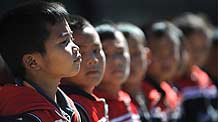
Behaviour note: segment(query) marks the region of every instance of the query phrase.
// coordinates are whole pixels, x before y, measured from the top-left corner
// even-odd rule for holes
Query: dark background
[[[202,13],[206,15],[212,23],[212,24],[217,26],[218,22],[218,14],[217,16],[218,9],[218,5],[217,0],[49,0],[63,3],[67,9],[71,14],[77,14],[86,17],[93,24],[99,23],[103,20],[111,20],[115,22],[120,21],[128,21],[140,26],[153,21],[164,19],[170,19],[183,13],[186,12]],[[11,8],[20,3],[27,1],[28,0],[6,0],[0,2],[0,13],[1,13],[10,8]]]

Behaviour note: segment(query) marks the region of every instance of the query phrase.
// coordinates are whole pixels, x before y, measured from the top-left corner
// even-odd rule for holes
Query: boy
[[[147,109],[146,103],[146,99],[142,89],[141,86],[147,67],[147,56],[149,49],[145,47],[146,45],[146,41],[144,33],[140,28],[135,25],[128,23],[119,23],[118,22],[117,27],[124,35],[127,40],[129,48],[130,56],[131,60],[130,65],[130,72],[129,76],[123,85],[123,90],[129,93],[133,101],[138,108],[138,110],[140,113],[141,120],[144,122],[149,121],[150,117],[149,118],[149,113]]]
[[[177,17],[174,21],[177,26],[182,30],[186,38],[182,42],[183,47],[182,51],[184,62],[182,62],[184,65],[183,70],[180,75],[176,81],[178,88],[180,89],[183,96],[183,121],[191,122],[208,121],[217,121],[218,115],[217,113],[215,113],[210,101],[210,100],[215,98],[217,94],[216,87],[212,83],[211,79],[208,77],[207,73],[203,71],[200,67],[201,67],[205,64],[206,60],[210,47],[211,43],[210,36],[210,29],[207,24],[202,17],[194,14],[187,13],[181,16]],[[216,115],[215,117],[212,115]]]
[[[0,30],[1,46],[0,51],[5,61],[8,65],[12,73],[16,79],[14,84],[5,84],[0,90],[0,116],[19,116],[24,114],[25,117],[28,116],[33,119],[37,120],[37,122],[52,122],[56,121],[79,122],[79,115],[73,103],[58,87],[61,78],[75,75],[79,71],[81,59],[78,46],[75,45],[72,40],[72,33],[67,21],[68,17],[68,14],[64,7],[55,3],[37,2],[27,3],[17,7],[9,11],[3,15],[0,21]],[[17,118],[17,120],[22,120],[25,118]]]
[[[61,87],[76,104],[81,116],[82,120],[82,122],[106,122],[108,118],[107,111],[107,104],[106,104],[104,99],[99,98],[93,94],[93,89],[99,84],[102,79],[105,68],[105,55],[103,51],[99,36],[93,26],[85,19],[81,17],[76,16],[71,19],[74,21],[70,23],[70,27],[74,32],[75,43],[80,47],[80,49],[82,56],[82,60],[81,67],[79,73],[75,76],[62,79],[63,83]]]
[[[106,67],[102,82],[100,84],[97,88],[95,92],[97,96],[105,98],[107,103],[108,103],[109,109],[109,120],[112,122],[120,122],[129,121],[136,122],[140,121],[140,119],[135,105],[133,104],[129,95],[123,91],[121,89],[122,84],[124,83],[127,78],[129,74],[130,68],[130,58],[128,48],[128,46],[125,38],[121,32],[111,25],[107,24],[103,24],[96,27],[96,29],[100,37],[106,57]]]
[[[169,22],[165,21],[161,21],[153,24],[147,34],[148,36],[148,46],[150,50],[150,57],[151,62],[148,66],[148,68],[143,85],[143,89],[148,99],[148,106],[151,113],[151,117],[152,121],[158,121],[162,122],[169,121],[175,121],[179,119],[178,113],[177,109],[180,103],[179,104],[180,101],[179,94],[177,94],[173,87],[172,79],[175,74],[175,73],[178,68],[178,64],[180,59],[179,54],[180,38],[182,34],[181,32],[176,26]]]

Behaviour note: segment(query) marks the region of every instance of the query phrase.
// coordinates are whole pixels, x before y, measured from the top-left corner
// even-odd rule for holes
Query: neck
[[[139,92],[141,91],[141,86],[140,88],[141,84],[139,83],[137,84],[133,82],[129,83],[128,82],[123,85],[123,89],[127,92],[132,96],[134,96]]]
[[[87,88],[83,88],[81,89],[88,93],[91,94],[93,93],[94,87],[85,87]]]
[[[115,84],[117,85],[113,84],[109,83],[111,82],[104,83],[104,81],[102,81],[102,83],[96,88],[98,89],[112,95],[113,97],[117,98],[118,96],[118,94],[121,89],[121,85]]]
[[[45,93],[47,95],[52,98],[55,102],[56,100],[56,96],[57,88],[59,84],[60,80],[59,78],[49,78],[48,76],[46,77],[40,76],[42,77],[35,75],[28,75],[27,80],[30,80],[37,84]],[[25,85],[29,87],[35,89],[31,86],[26,81],[24,85]],[[38,77],[35,77],[36,76]]]
[[[62,85],[66,85],[72,87],[76,87],[90,94],[92,94],[95,87],[93,86],[89,86],[79,85],[72,82],[76,80],[77,79],[70,79],[73,77],[70,78],[62,78],[61,83]]]

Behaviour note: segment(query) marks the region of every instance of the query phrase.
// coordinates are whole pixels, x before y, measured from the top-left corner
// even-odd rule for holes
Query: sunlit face
[[[168,81],[172,79],[178,69],[179,57],[179,48],[176,46],[174,44],[171,40],[170,42],[170,38],[166,37],[163,37],[158,40],[155,38],[150,42],[149,47],[151,51],[152,54],[151,59],[151,63],[148,68],[148,73],[154,77],[161,81],[166,80]]]
[[[193,66],[191,65],[195,64],[199,66],[203,66],[204,65],[208,54],[209,48],[209,42],[208,38],[204,34],[200,32],[195,32],[197,33],[194,33],[188,37],[186,41],[184,41],[185,43],[184,45],[188,55],[188,62],[187,62],[189,66]]]
[[[129,74],[130,70],[130,58],[128,48],[126,41],[124,37],[121,32],[117,32],[115,33],[116,39],[109,40],[109,39],[103,41],[103,47],[106,57],[106,68],[103,80],[103,82],[108,82],[115,85],[119,85],[123,83],[127,78]]]
[[[84,89],[92,87],[94,87],[99,84],[103,77],[105,66],[106,61],[104,52],[102,48],[102,44],[101,44],[99,36],[95,30],[92,26],[88,26],[84,28],[83,31],[79,32],[76,31],[74,35],[75,41],[76,44],[80,47],[80,51],[82,56],[82,60],[81,67],[79,73],[75,76],[70,78],[73,83],[83,88]]]
[[[45,47],[46,53],[41,56],[41,67],[42,71],[50,75],[52,76],[50,77],[68,77],[77,74],[80,68],[80,62],[81,62],[79,50],[78,46],[73,43],[72,39],[71,30],[69,27],[68,23],[65,21],[63,21],[63,22],[55,24],[54,26],[48,26],[48,30],[50,31],[50,35],[48,39],[45,44]]]
[[[130,65],[131,63],[130,73],[129,78],[128,76],[127,82],[141,82],[145,74],[145,72],[147,68],[147,64],[145,48],[142,42],[145,40],[136,40],[135,38],[131,38],[131,37],[127,39],[128,41],[129,49],[131,60]]]

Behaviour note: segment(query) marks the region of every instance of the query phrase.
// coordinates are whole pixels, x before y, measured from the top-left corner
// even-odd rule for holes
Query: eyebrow
[[[69,35],[72,37],[74,36],[72,36],[73,32],[71,31],[69,32],[63,32],[60,34],[60,38],[61,36],[62,38]]]

